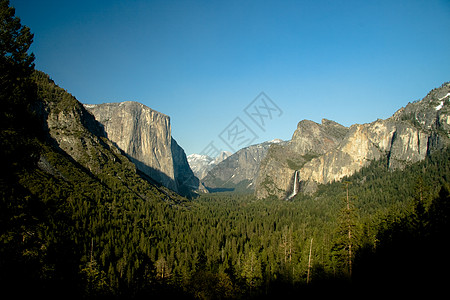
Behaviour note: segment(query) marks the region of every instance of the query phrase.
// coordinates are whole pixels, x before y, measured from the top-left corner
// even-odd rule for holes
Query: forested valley
[[[299,194],[289,202],[273,198],[258,200],[251,194],[221,193],[204,194],[192,199],[187,199],[143,179],[126,156],[99,134],[89,153],[80,155],[90,168],[75,160],[56,145],[43,121],[43,107],[65,112],[83,111],[75,98],[59,87],[44,73],[34,70],[33,56],[27,53],[33,37],[28,28],[21,25],[6,1],[1,1],[3,38],[1,60],[0,239],[0,283],[4,294],[16,297],[99,298],[145,298],[178,297],[192,299],[233,299],[318,296],[327,295],[364,296],[395,291],[402,294],[420,291],[441,293],[448,281],[449,257],[445,244],[450,232],[450,149],[444,149],[430,153],[425,160],[394,171],[388,170],[386,160],[374,161],[367,167],[339,182],[323,185],[313,194]],[[93,134],[82,126],[78,138]]]
[[[449,260],[443,243],[449,232],[450,203],[446,179],[450,174],[450,152],[446,151],[430,156],[425,162],[412,165],[403,171],[385,172],[383,161],[376,162],[344,182],[321,186],[318,194],[297,196],[292,202],[277,199],[255,200],[252,195],[215,194],[205,195],[191,201],[160,200],[151,193],[139,196],[139,185],[128,182],[126,187],[115,182],[100,186],[74,174],[71,178],[77,185],[63,184],[38,170],[19,175],[21,186],[8,198],[2,197],[2,282],[19,289],[24,285],[28,287],[26,292],[76,295],[80,297],[116,296],[137,297],[153,295],[172,295],[204,299],[253,297],[286,295],[297,296],[313,291],[318,287],[333,288],[336,293],[367,286],[374,289],[389,290],[414,286],[440,290],[445,283]]]

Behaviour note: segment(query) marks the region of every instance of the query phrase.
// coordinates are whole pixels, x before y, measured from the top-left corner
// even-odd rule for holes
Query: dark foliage
[[[26,53],[33,38],[28,29],[21,25],[7,1],[1,1],[1,33],[2,69],[1,110],[0,243],[0,284],[4,293],[13,292],[15,296],[52,296],[60,298],[129,298],[168,297],[211,299],[288,297],[337,295],[356,296],[375,290],[384,291],[396,287],[398,291],[424,289],[439,290],[449,278],[445,273],[450,266],[444,242],[449,235],[450,202],[448,188],[450,173],[450,151],[446,149],[433,153],[422,162],[410,165],[401,170],[388,171],[384,160],[377,161],[345,180],[348,184],[338,182],[321,186],[315,195],[297,195],[291,202],[272,199],[258,201],[251,195],[227,193],[208,194],[190,201],[155,186],[139,176],[131,162],[109,143],[91,118],[85,115],[81,104],[41,72],[33,72],[33,56]],[[46,127],[44,114],[50,110],[76,112],[78,138],[94,137],[97,142],[88,154],[80,156],[81,163],[59,148]],[[348,227],[352,232],[352,259],[354,272],[349,276]]]

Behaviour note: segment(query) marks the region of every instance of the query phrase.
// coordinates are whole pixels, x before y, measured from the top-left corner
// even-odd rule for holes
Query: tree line
[[[401,277],[403,286],[432,286],[437,289],[447,277],[441,277],[442,271],[448,269],[448,256],[441,245],[449,231],[449,202],[450,150],[444,149],[430,154],[424,161],[406,166],[403,170],[387,171],[387,161],[379,160],[342,181],[320,186],[314,195],[299,194],[289,202],[273,198],[258,200],[252,195],[238,195],[230,193],[207,194],[190,201],[152,184],[140,177],[126,157],[101,147],[93,148],[100,154],[81,157],[92,164],[93,173],[55,146],[35,108],[44,104],[57,110],[71,110],[80,105],[77,100],[52,82],[47,75],[34,70],[33,55],[27,53],[33,37],[28,28],[22,25],[7,1],[1,0],[2,51],[1,62],[1,110],[0,237],[0,284],[18,296],[41,295],[73,298],[173,296],[206,299],[222,299],[299,295],[326,290],[335,292],[343,288],[368,287],[394,287]]]

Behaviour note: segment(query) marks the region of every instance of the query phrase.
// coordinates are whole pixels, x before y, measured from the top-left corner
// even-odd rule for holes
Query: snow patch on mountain
[[[226,151],[221,151],[219,155],[214,158],[209,157],[208,155],[198,154],[192,154],[186,157],[191,168],[195,175],[200,179],[204,178],[208,172],[225,159],[233,153]]]
[[[438,100],[442,100],[450,96],[450,93],[447,93],[446,95],[438,99]]]

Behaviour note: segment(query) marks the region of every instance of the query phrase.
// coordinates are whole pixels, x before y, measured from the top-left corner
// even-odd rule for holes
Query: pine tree
[[[1,121],[1,127],[8,126],[13,122],[18,126],[18,121],[14,121],[21,112],[16,109],[20,108],[24,108],[28,109],[35,96],[35,88],[32,83],[31,76],[34,69],[34,55],[27,53],[33,41],[33,35],[28,27],[22,25],[19,18],[15,16],[15,9],[9,6],[9,0],[0,0],[0,85]],[[26,119],[20,119],[22,123]]]
[[[157,274],[157,278],[164,281],[165,280],[166,280],[171,276],[172,272],[172,271],[168,263],[164,257],[161,257],[156,261],[155,266]]]
[[[33,40],[33,35],[28,27],[22,25],[19,18],[15,16],[15,12],[14,8],[9,6],[9,0],[0,0],[0,139],[2,142],[2,147],[0,147],[0,177],[7,177],[25,167],[33,166],[36,161],[33,155],[37,150],[33,142],[33,136],[40,127],[36,122],[31,113],[31,109],[33,104],[36,99],[36,86],[33,82],[31,76],[34,69],[34,54],[27,54]]]
[[[340,262],[341,268],[343,268],[350,277],[352,276],[353,262],[354,252],[355,236],[356,218],[356,211],[351,201],[351,197],[349,191],[349,185],[352,183],[347,181],[343,183],[345,190],[344,206],[341,211],[338,219],[337,238],[333,247],[333,251],[339,262]]]
[[[93,251],[94,243],[92,238],[91,242],[90,259],[87,263],[85,267],[81,270],[81,274],[85,276],[85,284],[86,282],[84,293],[85,291],[86,296],[90,297],[97,296],[104,293],[108,291],[108,286],[106,282],[106,272],[99,270],[99,266],[93,256]]]
[[[49,247],[51,236],[42,234],[53,224],[43,224],[44,212],[43,206],[36,197],[31,196],[20,184],[18,178],[20,173],[36,165],[38,156],[38,147],[33,135],[40,126],[35,126],[34,119],[30,111],[31,106],[36,98],[36,90],[31,78],[34,67],[33,62],[34,56],[28,53],[33,37],[28,27],[22,25],[19,18],[15,17],[15,10],[9,4],[8,0],[0,0],[0,139],[1,143],[0,152],[0,267],[0,281],[9,287],[9,281],[16,285],[17,278],[22,277],[23,282],[34,280],[43,275],[42,269]],[[52,272],[49,267],[47,275]]]
[[[251,291],[257,287],[258,287],[262,278],[262,273],[261,264],[255,251],[251,248],[246,254],[244,258],[241,275],[245,280],[247,285]]]

